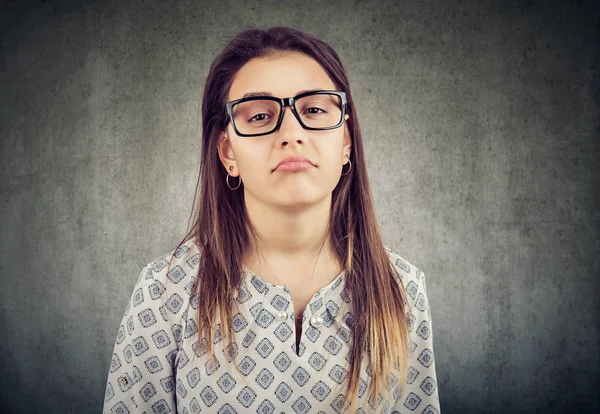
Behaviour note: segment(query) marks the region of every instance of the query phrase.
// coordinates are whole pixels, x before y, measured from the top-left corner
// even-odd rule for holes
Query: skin
[[[232,177],[240,176],[244,184],[245,203],[250,220],[258,235],[260,248],[267,265],[260,261],[257,252],[249,251],[242,261],[249,269],[266,280],[279,285],[287,285],[292,293],[296,315],[301,315],[306,305],[317,290],[331,282],[343,269],[332,254],[328,239],[324,244],[321,253],[316,255],[326,237],[325,229],[329,220],[332,192],[340,180],[343,167],[348,161],[345,155],[350,155],[351,141],[347,122],[337,129],[318,131],[304,130],[294,116],[291,107],[286,107],[280,129],[272,134],[250,138],[237,136],[231,122],[218,141],[219,156],[223,165]],[[268,92],[277,97],[291,97],[303,90],[312,89],[339,90],[319,63],[306,55],[295,52],[264,58],[255,58],[246,63],[234,77],[227,101],[238,99],[248,92]],[[296,172],[272,172],[279,161],[289,155],[301,155],[310,159],[317,167],[306,171]],[[230,179],[233,186],[238,180]]]

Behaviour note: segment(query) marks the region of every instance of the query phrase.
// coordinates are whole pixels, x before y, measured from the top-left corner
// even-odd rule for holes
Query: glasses
[[[347,106],[346,94],[342,91],[322,90],[302,93],[294,97],[286,98],[281,98],[269,96],[254,96],[231,101],[226,103],[226,113],[232,121],[235,132],[240,136],[247,137],[260,136],[270,134],[278,130],[282,122],[284,107],[291,106],[294,115],[304,129],[311,130],[325,130],[338,128],[343,124]]]

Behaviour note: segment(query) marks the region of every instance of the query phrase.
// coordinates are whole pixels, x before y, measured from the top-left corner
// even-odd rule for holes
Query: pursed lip
[[[307,162],[314,166],[316,165],[309,159],[305,157],[301,156],[288,156],[283,159],[273,168],[272,172],[273,172],[282,164],[289,162]]]

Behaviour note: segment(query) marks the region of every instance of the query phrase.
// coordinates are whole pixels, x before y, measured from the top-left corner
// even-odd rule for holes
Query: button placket
[[[291,300],[291,296],[288,289],[284,285],[283,289],[277,285],[270,285],[268,290],[263,298],[263,308],[268,308],[269,311],[273,313],[276,321],[281,322],[289,320],[290,317],[289,308],[292,302]],[[288,302],[285,309],[276,307],[272,302],[277,296],[280,296]]]
[[[323,321],[322,317],[317,315],[313,315],[310,319],[310,324],[315,328],[319,328],[323,326]]]
[[[285,320],[289,317],[288,312],[284,311],[278,311],[276,315],[276,320],[280,321],[284,321]]]
[[[320,308],[314,313],[311,312],[310,318],[308,318],[308,321],[313,328],[320,329],[324,326],[324,317],[327,310],[326,304],[329,297],[329,290],[327,287],[323,287],[316,295],[319,295],[307,306],[307,310],[311,310],[311,304],[315,302],[320,300],[322,304]]]

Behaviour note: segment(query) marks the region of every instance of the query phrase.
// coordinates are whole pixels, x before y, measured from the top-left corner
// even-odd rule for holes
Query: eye
[[[327,112],[321,109],[322,108],[315,107],[311,107],[306,109],[308,110],[306,111],[315,110],[320,111],[324,113]],[[320,112],[308,112],[311,114],[317,114]]]
[[[254,119],[258,117],[266,116],[270,116],[267,114],[263,113],[259,113],[248,120],[248,122],[253,122]],[[257,119],[254,121],[264,121],[265,119],[263,118],[261,119]]]

